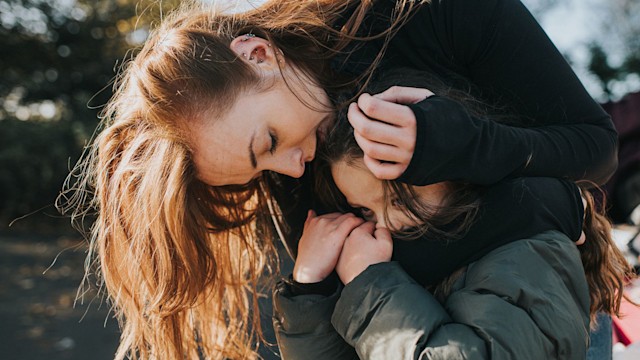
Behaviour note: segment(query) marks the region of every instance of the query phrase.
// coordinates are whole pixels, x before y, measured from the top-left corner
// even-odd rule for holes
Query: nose
[[[305,163],[303,160],[303,154],[302,150],[298,148],[299,149],[293,149],[289,152],[288,156],[284,156],[280,158],[277,165],[271,170],[273,170],[281,174],[296,178],[300,178],[304,173],[305,167]]]
[[[304,157],[304,162],[309,162],[313,160],[315,156],[315,154],[317,143],[317,136],[315,131],[305,139],[301,145],[301,149]]]

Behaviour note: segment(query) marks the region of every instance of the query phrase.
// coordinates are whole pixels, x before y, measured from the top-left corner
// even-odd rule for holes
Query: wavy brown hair
[[[114,94],[102,113],[101,129],[67,179],[57,205],[90,240],[85,280],[94,275],[105,291],[123,332],[115,359],[248,358],[257,357],[256,349],[262,337],[257,301],[263,279],[276,270],[277,258],[271,216],[277,208],[271,201],[266,175],[246,185],[211,187],[197,180],[188,130],[199,116],[214,109],[222,116],[241,93],[249,89],[266,89],[265,80],[229,48],[234,37],[250,32],[268,39],[298,71],[327,90],[366,82],[382,56],[385,46],[370,67],[360,78],[336,83],[328,63],[352,42],[381,38],[385,44],[418,4],[413,1],[399,1],[389,19],[389,26],[377,34],[358,32],[374,5],[372,1],[277,0],[242,14],[228,14],[200,1],[187,2],[162,20],[136,55],[122,66],[114,84]]]
[[[637,277],[636,273],[633,267],[626,259],[613,240],[611,223],[604,213],[606,206],[606,197],[602,195],[602,204],[597,205],[591,192],[599,190],[593,187],[593,183],[580,183],[582,195],[585,202],[585,214],[583,226],[586,242],[579,247],[581,257],[590,291],[591,301],[590,305],[592,328],[596,325],[595,319],[597,312],[603,312],[613,315],[621,316],[620,307],[623,298],[637,306],[639,305],[623,293],[624,286]]]

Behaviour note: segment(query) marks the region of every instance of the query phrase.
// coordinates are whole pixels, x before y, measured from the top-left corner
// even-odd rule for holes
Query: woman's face
[[[266,169],[297,178],[304,174],[305,164],[314,158],[318,133],[322,131],[326,125],[331,123],[332,113],[322,112],[308,108],[281,80],[266,92],[252,92],[241,94],[230,110],[221,118],[204,119],[201,125],[192,132],[192,142],[195,163],[198,178],[207,184],[216,186],[247,183],[260,175]],[[303,99],[312,104],[328,103],[328,97],[324,91],[316,91],[316,99]],[[300,97],[311,97],[306,92],[302,91]]]
[[[384,199],[383,182],[375,177],[366,167],[361,159],[348,163],[344,161],[340,161],[331,166],[331,172],[336,185],[352,207],[359,209],[366,220],[377,222],[378,226],[398,230],[419,225],[416,221],[405,214],[401,203],[396,199]],[[414,190],[419,197],[419,201],[435,206],[440,205],[447,189],[446,183],[437,183],[426,186],[414,186]],[[386,207],[389,224],[384,217],[384,211]]]
[[[331,109],[330,101],[326,92],[303,74],[297,71],[294,64],[288,63],[280,51],[263,38],[248,35],[238,37],[231,42],[230,46],[240,60],[248,64],[271,85],[267,90],[246,91],[240,94],[231,108],[222,115],[214,111],[204,115],[190,131],[193,159],[199,180],[213,186],[245,184],[258,177],[266,169],[297,178],[303,175],[306,163],[314,159],[318,134],[324,131],[333,121],[333,112],[311,109]]]

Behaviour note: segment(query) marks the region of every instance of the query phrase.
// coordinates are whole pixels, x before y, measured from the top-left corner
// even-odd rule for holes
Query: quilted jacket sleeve
[[[295,296],[290,292],[286,282],[282,281],[277,284],[273,295],[274,309],[273,323],[282,359],[289,360],[297,359],[312,360],[316,359],[349,360],[357,360],[358,358],[354,348],[345,342],[341,336],[337,333],[330,321],[336,302],[340,295],[340,289],[330,296],[316,295],[299,295]]]

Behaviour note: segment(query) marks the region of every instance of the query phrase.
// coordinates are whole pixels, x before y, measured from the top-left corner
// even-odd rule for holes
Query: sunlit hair
[[[611,223],[604,213],[606,206],[606,197],[602,195],[603,203],[598,207],[589,188],[593,189],[596,184],[588,183],[580,183],[581,191],[586,204],[583,228],[587,241],[579,247],[581,257],[590,291],[591,304],[590,305],[592,328],[595,328],[597,312],[603,312],[613,315],[621,316],[620,307],[623,298],[632,303],[638,305],[623,292],[624,286],[637,277],[633,266],[629,264],[613,239]]]
[[[257,301],[263,278],[276,271],[277,257],[271,217],[278,205],[271,203],[269,174],[244,186],[211,187],[197,180],[188,129],[203,113],[224,115],[243,91],[267,89],[272,79],[265,79],[230,49],[230,43],[235,37],[250,33],[266,38],[294,68],[294,72],[328,90],[366,82],[383,55],[384,46],[370,67],[361,77],[340,83],[331,75],[330,60],[343,52],[351,42],[380,38],[386,44],[394,32],[407,19],[418,1],[399,1],[384,31],[377,34],[358,34],[359,29],[372,5],[372,1],[276,0],[245,13],[228,14],[203,1],[184,1],[182,7],[163,19],[136,55],[122,66],[114,86],[114,94],[103,111],[100,131],[69,176],[57,204],[90,239],[85,284],[92,275],[105,288],[112,308],[121,326],[122,333],[115,359],[252,358],[262,337]],[[346,11],[353,9],[351,17],[343,18]]]
[[[599,311],[618,316],[622,298],[636,304],[623,293],[624,286],[638,276],[613,241],[610,222],[604,214],[605,204],[598,209],[589,190],[595,188],[593,183],[580,183],[580,188],[586,203],[583,230],[586,236],[586,243],[578,247],[590,293],[590,316],[592,329],[596,327],[596,316]],[[403,213],[419,225],[408,231],[391,227],[394,237],[407,240],[414,240],[421,237],[435,241],[456,240],[464,235],[475,219],[480,205],[483,188],[464,183],[448,182],[447,193],[439,206],[422,202],[410,185],[394,181],[383,181],[385,223],[390,224],[387,207],[391,204],[390,198],[399,200]],[[315,185],[317,193],[328,211],[358,212],[350,207],[345,197],[339,190],[332,177],[331,167],[341,162],[351,166],[362,166],[363,152],[356,142],[352,128],[343,115],[336,125],[328,134],[326,140],[320,147],[317,155]],[[393,85],[413,86],[416,80],[440,96],[447,96],[466,106],[468,111],[476,115],[491,116],[493,120],[509,122],[509,115],[501,113],[504,109],[485,107],[467,92],[448,87],[438,79],[424,72],[407,69],[397,69],[378,81],[374,81],[370,93],[376,93]],[[440,298],[447,295],[453,282],[462,272],[456,271],[433,288]],[[494,116],[492,111],[499,111]]]

